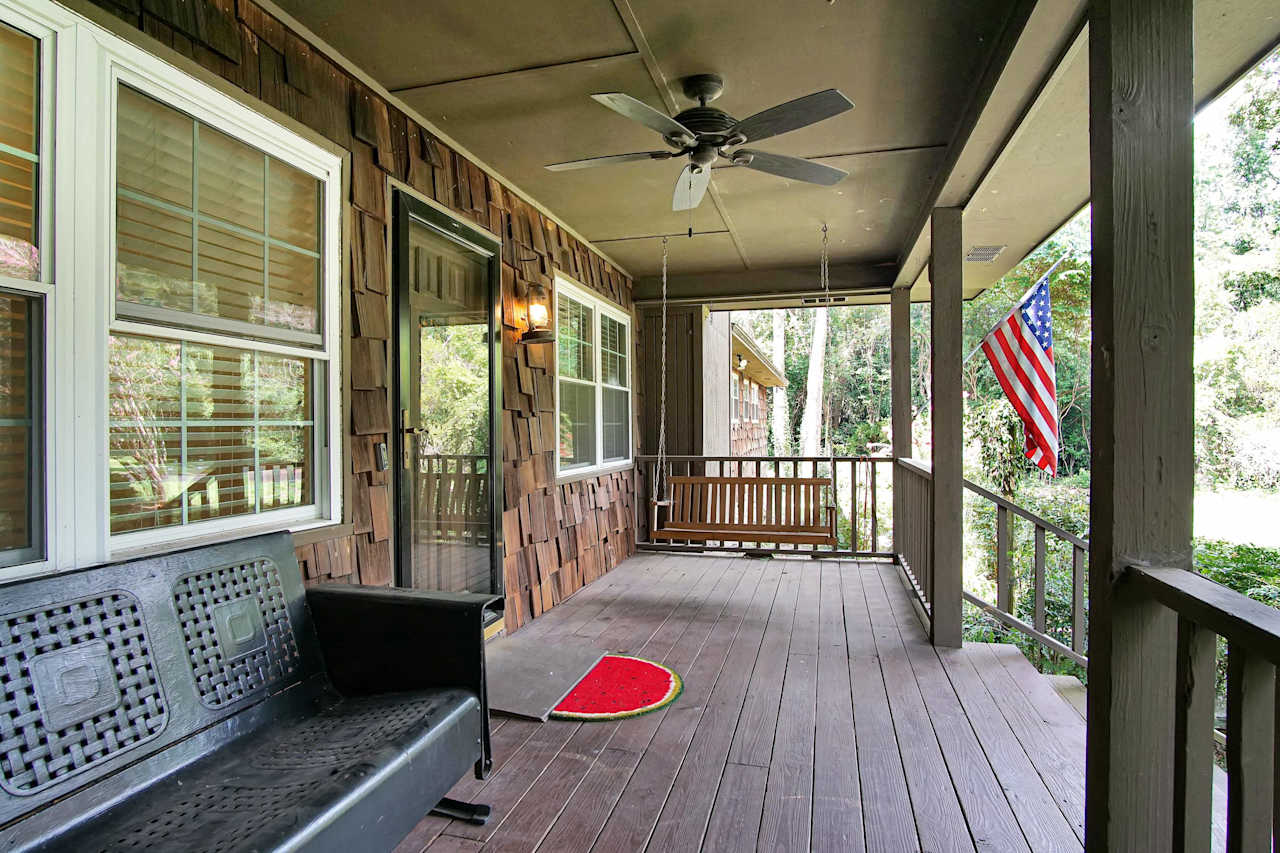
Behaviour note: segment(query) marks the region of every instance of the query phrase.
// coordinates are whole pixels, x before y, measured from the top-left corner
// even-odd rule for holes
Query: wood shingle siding
[[[350,377],[347,457],[353,479],[346,496],[345,517],[355,532],[297,548],[306,583],[338,582],[391,585],[391,477],[375,468],[377,443],[392,445],[389,389],[389,340],[388,176],[400,181],[502,239],[503,395],[502,426],[506,604],[506,629],[515,630],[617,565],[634,551],[634,483],[630,469],[561,485],[555,483],[554,346],[518,346],[516,309],[531,282],[539,281],[551,291],[557,269],[631,312],[631,280],[588,247],[371,89],[251,0],[90,0],[137,29],[351,152],[350,199],[344,210],[348,239],[343,261],[349,271],[351,357],[342,367]]]

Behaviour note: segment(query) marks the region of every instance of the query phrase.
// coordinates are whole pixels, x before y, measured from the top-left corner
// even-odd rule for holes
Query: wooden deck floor
[[[533,722],[494,718],[495,770],[486,782],[464,779],[452,796],[491,804],[495,815],[484,828],[427,816],[403,842],[398,851],[666,851],[689,850],[959,851],[1080,850],[1083,831],[1085,723],[1013,646],[972,644],[958,651],[930,647],[895,566],[847,561],[758,560],[649,553],[637,555],[513,637],[539,643],[570,634],[594,640],[601,648],[660,660],[684,675],[686,692],[664,712],[612,723]]]

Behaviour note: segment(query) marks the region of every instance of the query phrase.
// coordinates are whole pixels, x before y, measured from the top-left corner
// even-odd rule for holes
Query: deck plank
[[[757,850],[764,851],[792,851],[809,849],[812,820],[817,659],[813,654],[792,654],[788,658],[772,755]]]
[[[940,745],[906,654],[897,622],[890,607],[878,568],[873,563],[861,566],[861,577],[896,733],[921,845],[929,851],[973,851],[975,846],[969,830],[958,832],[958,827],[967,826],[954,785],[947,768]]]
[[[724,769],[723,780],[718,790],[702,849],[708,853],[737,853],[755,848],[765,796],[768,772],[766,768],[749,765],[729,764]]]
[[[848,644],[857,752],[866,850],[870,853],[898,853],[920,847],[903,765],[865,598],[859,566],[853,563],[842,563],[840,569]]]
[[[778,592],[782,569],[772,562],[765,569],[694,736],[685,760],[678,774],[650,841],[651,849],[677,852],[698,850],[714,808],[719,808],[718,789],[723,787],[722,776],[750,679],[755,667],[770,614]]]
[[[815,732],[812,834],[811,849],[823,853],[860,853],[865,847],[859,786],[857,752],[849,671],[849,660],[838,562],[824,561],[822,565],[818,663],[817,712]]]
[[[800,587],[800,573],[794,568],[784,564],[778,592],[769,620],[728,757],[728,762],[768,767],[770,763],[782,689]]]

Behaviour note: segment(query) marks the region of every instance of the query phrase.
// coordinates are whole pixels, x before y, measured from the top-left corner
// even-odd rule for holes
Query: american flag
[[[1053,271],[1052,267],[1028,292],[1016,307],[984,339],[981,346],[1003,390],[1023,422],[1027,458],[1052,476],[1056,474],[1058,451],[1058,417],[1049,277]]]

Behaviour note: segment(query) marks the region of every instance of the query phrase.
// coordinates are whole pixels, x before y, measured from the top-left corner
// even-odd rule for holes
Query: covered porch
[[[428,815],[438,797],[396,798],[372,822],[421,818],[399,851],[508,850],[1268,850],[1280,830],[1277,713],[1280,615],[1191,572],[1194,111],[1280,42],[1276,10],[1257,0],[984,0],[975,3],[757,4],[749,16],[731,4],[564,0],[512,4],[314,3],[303,0],[0,0],[4,36],[30,54],[9,68],[24,137],[0,153],[22,161],[20,263],[0,270],[12,376],[7,516],[20,521],[3,550],[0,583],[60,608],[98,571],[276,536],[301,644],[316,603],[434,601],[475,618],[458,629],[369,608],[332,608],[324,651],[306,650],[316,685],[357,693],[415,681],[460,636],[474,646],[447,687],[468,715],[446,783],[474,767],[451,796],[494,807],[485,826]],[[1078,537],[963,479],[963,308],[1086,203],[1093,203],[1093,451],[1090,537]],[[714,457],[701,396],[712,362],[707,317],[714,309],[884,304],[892,319],[892,452],[884,456]],[[777,142],[780,156],[851,173],[847,184],[819,188],[746,170],[755,158],[721,155],[702,206],[672,211],[672,171],[562,174],[544,166],[663,143],[588,99],[604,90],[635,93],[649,113],[678,114],[681,76],[723,72],[739,115],[839,85],[860,109]],[[685,694],[665,710],[617,723],[532,722],[486,715],[483,642],[503,632],[517,645],[573,639],[667,663],[684,677]],[[100,753],[82,748],[39,782],[41,800],[5,788],[0,831],[30,847],[93,818],[172,777],[142,774],[162,753],[146,736]],[[789,543],[731,529],[741,518],[715,517],[724,536],[654,538],[671,506],[654,484],[681,469],[686,477],[738,477],[757,492],[732,507],[769,505],[762,493],[807,478],[811,514]],[[294,670],[209,651],[210,667],[241,666],[244,690],[164,735],[174,763],[252,718],[261,735]],[[1089,671],[1088,713],[1070,703],[1013,646],[962,642],[965,600]],[[997,600],[978,600],[963,587],[965,493],[996,505]],[[927,304],[931,459],[912,459],[910,311]],[[1007,525],[1016,515],[1034,528],[1033,617],[1010,612]],[[267,647],[258,598],[239,590],[200,642]],[[32,687],[21,711],[34,743],[108,713],[94,671],[88,701],[59,726]],[[1044,564],[1050,546],[1071,555],[1068,619],[1050,622]],[[1217,646],[1228,646],[1224,776],[1215,766]],[[402,770],[394,739],[369,736],[334,761],[377,755]],[[833,232],[829,287],[818,286],[818,239]],[[175,653],[163,688],[200,680]],[[838,512],[817,519],[818,489]],[[2,614],[26,626],[32,608]]]
[[[513,642],[553,642],[558,638],[586,639],[606,649],[660,661],[684,674],[684,693],[677,703],[657,713],[613,723],[494,719],[495,772],[487,781],[463,780],[452,796],[489,802],[495,814],[484,828],[427,816],[398,848],[398,853],[456,850],[546,851],[801,850],[1080,850],[1084,840],[1084,719],[1012,645],[970,643],[960,650],[932,646],[899,569],[890,562],[640,553],[515,636]]]

